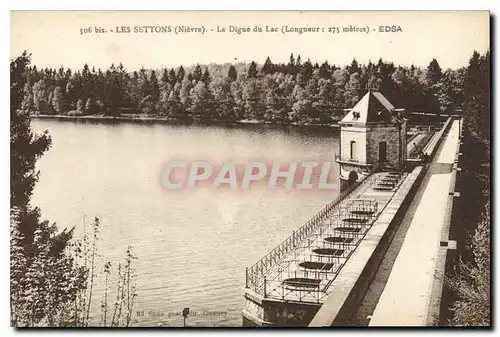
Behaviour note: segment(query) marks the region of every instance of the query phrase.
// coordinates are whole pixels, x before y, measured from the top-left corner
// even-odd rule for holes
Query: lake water
[[[241,326],[242,295],[245,284],[245,267],[250,266],[281,242],[337,195],[338,190],[301,192],[280,190],[252,189],[242,192],[200,189],[189,191],[168,191],[163,188],[160,178],[164,162],[180,158],[219,161],[235,158],[298,160],[326,158],[333,159],[338,149],[339,131],[328,129],[271,128],[260,126],[230,127],[151,125],[128,123],[115,124],[74,122],[34,119],[31,124],[36,131],[49,130],[53,140],[52,148],[39,160],[40,180],[35,189],[32,202],[41,207],[43,218],[57,223],[61,227],[77,226],[76,237],[82,236],[82,218],[91,219],[97,216],[101,219],[100,259],[97,268],[99,272],[93,304],[92,316],[98,325],[100,314],[99,304],[103,298],[102,267],[105,260],[112,261],[112,277],[114,277],[118,262],[123,261],[126,247],[132,244],[134,254],[139,258],[132,263],[136,271],[137,296],[134,308],[134,325],[143,326],[183,326],[183,317],[178,315],[183,308],[189,307],[192,313],[187,322],[191,326]],[[143,311],[145,316],[137,316],[136,311]]]

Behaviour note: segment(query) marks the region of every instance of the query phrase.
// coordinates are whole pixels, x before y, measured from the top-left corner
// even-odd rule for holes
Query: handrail
[[[304,300],[309,302],[312,300],[318,302],[327,295],[327,290],[335,278],[338,273],[349,258],[355,248],[347,249],[348,253],[337,261],[333,270],[322,269],[320,270],[309,270],[301,268],[289,271],[288,267],[283,267],[274,278],[269,278],[268,276],[264,276],[263,280],[262,293],[265,299],[266,297],[277,298],[303,301]],[[301,289],[300,287],[296,289],[291,288],[283,283],[283,275],[279,274],[286,269],[288,270],[288,278],[305,278],[299,282],[304,285],[311,285],[310,289]],[[357,247],[371,225],[365,228],[363,233],[360,232],[354,245]],[[360,199],[355,199],[353,202],[361,201],[362,204],[368,203],[376,209],[377,203],[374,199],[373,201]],[[307,278],[312,278],[325,284],[321,285],[316,282],[308,282]],[[341,206],[341,209],[345,208],[356,207],[354,204],[350,206]],[[294,261],[286,260],[289,266]],[[282,267],[280,263],[278,269]],[[305,246],[301,248],[307,249]],[[312,294],[313,296],[308,296]]]
[[[437,132],[434,134],[433,138],[430,139],[424,148],[423,151],[425,153],[429,156],[432,157],[435,153],[441,142],[444,134],[448,131],[449,127],[451,126],[452,118],[448,118],[441,129]]]

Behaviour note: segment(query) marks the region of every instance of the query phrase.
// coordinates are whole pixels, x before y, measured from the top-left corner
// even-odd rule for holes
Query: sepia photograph
[[[56,327],[198,328],[475,327],[491,328],[491,88],[490,11],[10,11],[10,326],[17,328]]]

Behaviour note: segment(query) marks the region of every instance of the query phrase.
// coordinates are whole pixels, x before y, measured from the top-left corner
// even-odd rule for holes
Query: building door
[[[385,141],[379,143],[379,162],[382,163],[387,161],[387,144]]]
[[[355,183],[358,179],[358,175],[356,171],[352,171],[349,173],[348,180],[348,184],[349,186]]]

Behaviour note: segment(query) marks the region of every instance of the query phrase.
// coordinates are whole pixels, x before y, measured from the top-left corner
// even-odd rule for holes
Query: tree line
[[[491,112],[491,61],[489,51],[483,55],[474,52],[464,73],[463,98],[463,135],[461,149],[462,155],[459,163],[461,170],[457,175],[456,188],[461,194],[460,198],[455,199],[453,208],[452,233],[458,242],[458,262],[446,272],[446,280],[453,302],[449,312],[449,321],[451,325],[472,326],[489,326],[491,322],[491,167],[491,126],[490,122]]]
[[[100,114],[111,116],[134,114],[153,115],[170,119],[189,121],[225,121],[232,122],[246,120],[268,123],[299,124],[329,124],[343,117],[344,109],[353,107],[368,89],[381,91],[395,106],[405,108],[409,111],[420,111],[437,113],[452,111],[461,107],[464,97],[465,68],[442,70],[437,60],[433,59],[426,68],[397,66],[381,59],[376,63],[360,64],[355,59],[348,65],[342,67],[324,62],[320,65],[291,54],[288,63],[273,63],[269,56],[260,67],[256,62],[218,65],[214,64],[156,70],[141,69],[129,73],[121,63],[117,66],[113,64],[106,70],[91,68],[86,63],[82,70],[39,68],[30,65],[26,70],[25,96],[21,106],[25,110],[42,114],[73,115],[85,115]]]

